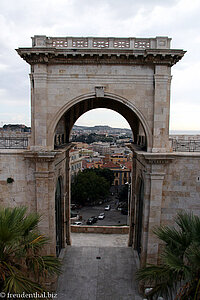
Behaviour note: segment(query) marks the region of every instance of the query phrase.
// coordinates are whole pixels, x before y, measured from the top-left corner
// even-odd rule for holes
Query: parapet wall
[[[128,234],[129,232],[129,226],[83,226],[71,225],[71,232],[78,233],[95,233],[112,234]]]

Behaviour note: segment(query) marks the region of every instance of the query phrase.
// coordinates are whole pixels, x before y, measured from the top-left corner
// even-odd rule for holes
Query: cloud
[[[30,67],[17,54],[15,49],[19,47],[31,47],[31,41],[30,37],[39,34],[50,36],[118,36],[125,37],[129,36],[144,37],[152,37],[162,35],[172,37],[172,47],[184,49],[188,51],[184,58],[176,65],[172,69],[172,73],[173,77],[171,95],[172,95],[171,114],[172,122],[174,122],[174,117],[180,110],[183,115],[188,111],[182,110],[183,104],[185,108],[193,103],[195,110],[200,111],[200,103],[199,99],[200,91],[200,86],[198,82],[200,64],[199,59],[200,35],[200,1],[198,0],[127,0],[53,0],[17,0],[0,0],[0,26],[1,30],[0,41],[0,89],[4,91],[4,95],[0,94],[0,103],[5,102],[4,108],[20,114],[20,108],[24,107],[24,121],[29,116],[28,122],[30,123],[30,106],[26,104],[30,102],[30,92],[29,77]],[[189,127],[194,127],[199,126],[198,118],[195,114],[195,118],[190,119]],[[180,117],[176,118],[182,124]],[[0,113],[0,120],[4,117]],[[181,107],[179,111],[177,107]]]
[[[108,125],[108,119],[109,121],[109,126],[113,127],[118,128],[120,123],[120,127],[126,128],[130,128],[129,124],[128,123],[124,117],[123,117],[118,113],[112,110],[108,109],[98,108],[99,109],[89,110],[91,111],[85,113],[77,120],[75,124],[78,125],[92,126],[95,125]]]
[[[199,110],[199,105],[195,105],[190,102],[189,105],[181,104],[183,105],[175,104],[171,107],[170,129],[173,130],[196,130],[200,131],[200,127]]]

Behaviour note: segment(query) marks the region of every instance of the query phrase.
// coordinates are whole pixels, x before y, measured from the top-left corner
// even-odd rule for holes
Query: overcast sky
[[[35,35],[58,36],[89,36],[140,37],[168,36],[172,38],[172,48],[188,50],[184,58],[172,68],[172,76],[170,129],[183,130],[200,130],[200,58],[199,54],[200,44],[200,0],[194,0],[79,0],[0,0],[0,126],[6,123],[22,123],[30,126],[30,104],[29,65],[19,57],[15,50],[19,47],[31,47],[31,37]],[[105,113],[101,109],[85,114],[78,120],[77,124],[88,125],[106,124],[116,127],[124,127],[128,126],[122,117],[118,117],[109,110]]]

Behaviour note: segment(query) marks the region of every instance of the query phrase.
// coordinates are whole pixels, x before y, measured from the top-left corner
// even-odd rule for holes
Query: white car
[[[73,225],[82,225],[82,222],[78,221],[76,223],[75,221]]]
[[[108,211],[109,210],[111,209],[111,205],[107,205],[107,207],[106,205],[104,209]]]
[[[105,218],[105,214],[104,213],[100,213],[98,217],[99,220],[101,220]]]

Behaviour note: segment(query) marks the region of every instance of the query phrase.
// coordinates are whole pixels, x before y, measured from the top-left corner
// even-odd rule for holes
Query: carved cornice
[[[169,153],[170,154],[165,153],[161,154],[162,153],[148,153],[144,154],[143,152],[143,156],[147,162],[147,163],[152,164],[166,164],[170,163],[174,159],[173,155]]]
[[[20,48],[16,50],[21,57],[28,63],[32,65],[40,63],[41,64],[102,64],[117,65],[115,64],[136,65],[142,64],[149,65],[162,64],[172,66],[178,62],[184,55],[186,51],[181,50],[165,49],[156,49],[134,50],[96,49],[68,49],[46,48],[37,48]]]
[[[30,159],[40,162],[49,162],[54,161],[55,158],[57,154],[60,154],[60,151],[28,151],[24,152],[24,158],[26,159]]]
[[[35,178],[40,180],[41,178],[45,179],[43,178],[49,178],[47,179],[54,178],[55,172],[49,171],[36,171],[35,173],[34,171]]]

